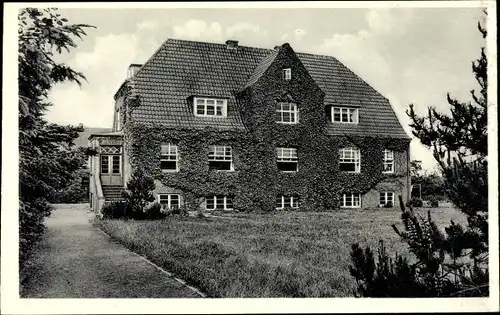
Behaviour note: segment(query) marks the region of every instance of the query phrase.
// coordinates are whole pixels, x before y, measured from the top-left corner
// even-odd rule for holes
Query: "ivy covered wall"
[[[331,136],[325,130],[325,124],[329,123],[325,115],[324,94],[308,73],[289,45],[285,44],[279,51],[275,58],[255,83],[236,95],[243,122],[247,130],[219,130],[209,127],[201,130],[185,129],[172,129],[162,125],[148,126],[128,120],[125,129],[125,148],[131,168],[141,167],[157,181],[156,193],[181,192],[188,210],[197,210],[202,204],[205,196],[218,195],[232,195],[234,208],[239,211],[272,210],[276,207],[276,197],[282,195],[299,195],[301,200],[300,209],[306,211],[320,211],[338,208],[341,193],[360,193],[366,196],[362,206],[378,206],[378,190],[390,187],[396,191],[405,191],[408,181],[407,163],[409,139],[398,139],[371,137]],[[232,147],[234,171],[228,172],[210,170],[208,162],[209,145],[227,145]],[[344,173],[339,170],[339,148],[354,146],[361,150],[361,173]],[[163,173],[160,168],[160,147],[164,142],[179,146],[179,171],[174,173]],[[298,171],[294,173],[284,173],[278,170],[276,160],[276,147],[291,147],[297,149],[298,161]],[[292,125],[279,124],[274,121],[277,101],[288,101],[297,103],[299,110],[299,123]],[[395,174],[382,174],[384,149],[395,150],[396,170]],[[282,68],[292,68],[292,78],[289,82],[282,79]],[[134,105],[127,109],[133,110],[134,106],[140,106],[140,99],[136,98]]]

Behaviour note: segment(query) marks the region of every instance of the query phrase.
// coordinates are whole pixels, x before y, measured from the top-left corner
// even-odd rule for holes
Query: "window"
[[[161,144],[160,162],[160,166],[161,170],[169,172],[173,172],[178,171],[178,149],[176,145],[167,144],[163,144],[162,146]]]
[[[121,156],[117,155],[113,155],[112,158],[112,166],[111,171],[112,169],[112,174],[119,174],[121,173],[120,168],[120,162]]]
[[[394,152],[391,150],[384,149],[383,168],[383,173],[394,173]]]
[[[121,130],[121,122],[120,120],[121,116],[120,109],[118,109],[116,113],[116,130]]]
[[[287,69],[283,69],[283,79],[289,81],[287,80],[291,80],[291,68],[285,68]]]
[[[121,156],[119,155],[101,155],[101,174],[108,174],[117,175],[121,174]]]
[[[360,173],[360,150],[356,148],[344,148],[339,151],[340,159],[339,164],[340,162],[340,171],[347,172],[356,173]]]
[[[297,208],[299,207],[300,197],[298,196],[278,196],[276,202],[276,207],[277,209],[290,208]]]
[[[104,174],[109,174],[109,156],[105,155],[101,155],[101,173]]]
[[[354,124],[358,123],[359,119],[359,113],[357,108],[334,107],[333,107],[331,107],[331,121],[333,122],[344,123],[350,123]]]
[[[176,209],[180,208],[180,195],[176,194],[159,194],[158,197],[158,202],[163,206],[161,207],[165,207],[169,209]]]
[[[223,99],[203,98],[194,98],[194,104],[195,108],[194,109],[195,116],[212,117],[227,117],[227,100]]]
[[[278,123],[289,124],[294,124],[298,123],[298,109],[296,104],[295,103],[283,102],[278,102],[276,106],[276,122]]]
[[[361,206],[361,194],[355,194],[349,193],[347,194],[343,194],[341,199],[342,207],[349,208],[360,208]]]
[[[215,170],[233,171],[232,154],[232,150],[230,146],[210,146],[208,160],[209,158],[209,168]]]
[[[390,206],[394,206],[395,202],[394,197],[395,197],[394,192],[381,192],[380,195],[380,204],[379,202],[380,207],[384,207],[385,206],[389,203],[392,205]]]
[[[280,171],[289,172],[296,172],[298,169],[298,164],[297,149],[295,148],[283,148],[279,147],[281,148],[277,148],[277,166]]]
[[[230,196],[209,196],[211,197],[206,197],[205,202],[206,200],[205,206],[206,210],[210,211],[211,210],[233,210],[233,206],[232,197]]]

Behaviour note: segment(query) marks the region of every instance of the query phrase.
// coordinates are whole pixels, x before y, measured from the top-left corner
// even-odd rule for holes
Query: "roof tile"
[[[244,129],[235,98],[235,93],[245,87],[252,84],[265,72],[276,56],[278,50],[239,46],[236,50],[228,49],[225,44],[218,44],[169,39],[162,46],[142,67],[133,78],[136,92],[141,96],[141,105],[133,111],[133,119],[146,124],[162,124],[170,127],[199,128],[211,126],[223,129]],[[356,135],[376,135],[386,137],[409,138],[400,124],[388,100],[350,70],[334,57],[300,53],[296,53],[312,77],[325,94],[324,105],[354,106],[359,107],[360,123],[356,126],[329,124],[326,130],[333,135],[351,134]],[[188,102],[189,96],[215,96],[228,98],[228,109],[226,119],[193,116],[193,107]]]

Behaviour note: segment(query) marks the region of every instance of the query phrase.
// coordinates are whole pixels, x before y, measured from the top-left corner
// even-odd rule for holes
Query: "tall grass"
[[[172,217],[159,221],[132,221],[112,220],[96,221],[96,225],[130,249],[144,256],[205,292],[212,297],[343,297],[352,295],[354,283],[348,271],[351,244],[357,242],[377,248],[379,239],[384,239],[388,251],[408,252],[404,244],[400,242],[390,225],[399,222],[400,211],[395,209],[345,210],[329,213],[305,213],[293,212],[269,214],[242,214],[234,218],[194,218]],[[448,223],[451,218],[459,222],[464,220],[456,210],[439,208],[432,210],[438,222]]]

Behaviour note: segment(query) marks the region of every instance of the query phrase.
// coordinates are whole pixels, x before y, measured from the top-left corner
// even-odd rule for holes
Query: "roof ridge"
[[[133,79],[137,74],[141,72],[141,71],[144,67],[147,64],[155,57],[166,44],[170,39],[168,39],[164,41],[159,47],[141,66],[137,72],[129,79]]]
[[[173,41],[186,42],[203,44],[207,44],[221,46],[226,46],[226,44],[224,43],[215,42],[201,41],[190,40],[174,38],[170,38],[166,40],[169,41]],[[238,47],[251,48],[249,49],[263,50],[272,51],[275,49],[269,48],[265,48],[252,46],[238,45]]]

